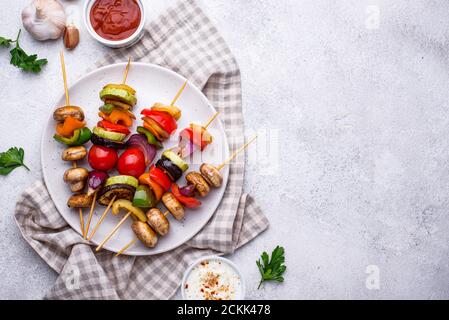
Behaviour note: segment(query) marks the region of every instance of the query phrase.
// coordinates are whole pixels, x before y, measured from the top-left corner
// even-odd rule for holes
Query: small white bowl
[[[236,273],[240,278],[241,290],[241,296],[235,298],[237,299],[234,300],[241,300],[245,299],[246,292],[246,288],[244,279],[241,273],[237,267],[233,262],[228,259],[222,257],[216,256],[206,256],[198,259],[191,264],[186,270],[183,277],[181,284],[181,289],[182,299],[187,300],[185,289],[185,285],[188,278],[193,268],[195,267],[204,261],[211,260],[215,260],[223,262],[230,266]]]
[[[86,0],[84,7],[84,22],[87,29],[91,36],[99,42],[106,46],[113,48],[118,48],[129,47],[135,44],[140,40],[144,33],[144,28],[146,19],[145,8],[142,0],[136,0],[140,8],[141,12],[141,20],[138,29],[129,37],[125,39],[116,41],[110,40],[103,38],[98,34],[96,33],[91,24],[90,17],[90,12],[92,7],[96,0]]]

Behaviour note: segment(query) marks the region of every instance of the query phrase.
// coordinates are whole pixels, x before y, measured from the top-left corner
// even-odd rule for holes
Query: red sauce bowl
[[[104,45],[114,48],[119,48],[131,46],[140,40],[144,33],[145,19],[145,8],[142,0],[86,0],[84,8],[84,20],[87,30],[93,38]]]

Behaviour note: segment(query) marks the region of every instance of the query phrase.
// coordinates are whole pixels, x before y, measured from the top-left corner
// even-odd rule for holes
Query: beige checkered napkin
[[[183,272],[193,260],[204,255],[230,253],[254,238],[269,226],[267,220],[250,196],[242,193],[244,173],[244,155],[240,154],[230,167],[229,181],[222,202],[207,226],[189,242],[167,253],[148,257],[115,257],[112,253],[105,251],[95,254],[89,244],[82,239],[78,233],[71,229],[57,211],[49,196],[46,188],[42,182],[38,182],[24,192],[17,203],[15,217],[23,236],[38,253],[60,275],[46,298],[52,299],[167,299],[173,296],[179,286]],[[149,62],[167,67],[181,74],[200,87],[212,103],[219,110],[232,151],[244,143],[240,74],[238,67],[229,49],[209,20],[193,0],[188,0],[180,3],[153,22],[147,29],[141,42],[130,49],[116,50],[99,62],[96,66],[125,61],[129,55],[134,61]]]

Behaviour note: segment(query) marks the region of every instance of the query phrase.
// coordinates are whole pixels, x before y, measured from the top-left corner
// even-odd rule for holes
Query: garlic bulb
[[[25,29],[36,39],[41,41],[51,39],[58,39],[63,33],[65,28],[66,16],[63,6],[56,0],[33,0],[22,12],[22,21]]]

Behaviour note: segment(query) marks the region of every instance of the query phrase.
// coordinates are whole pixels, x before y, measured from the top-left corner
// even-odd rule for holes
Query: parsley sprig
[[[284,265],[285,259],[284,253],[285,251],[283,247],[277,246],[273,251],[271,255],[271,260],[267,252],[263,252],[260,259],[256,261],[258,267],[261,275],[261,279],[258,288],[259,289],[263,282],[267,281],[271,281],[282,282],[284,281],[283,275],[286,270],[286,266]]]
[[[0,46],[7,48],[11,46],[11,44],[15,43],[15,47],[10,51],[11,57],[10,63],[15,66],[27,72],[31,72],[36,73],[40,72],[43,66],[48,63],[47,59],[38,59],[37,54],[28,55],[20,46],[19,42],[19,38],[21,33],[21,29],[20,29],[17,36],[16,40],[8,39],[0,36]]]
[[[24,164],[24,152],[23,148],[11,147],[8,151],[0,153],[0,175],[7,175],[12,171],[17,168],[22,166],[26,168],[29,172],[30,169]]]

